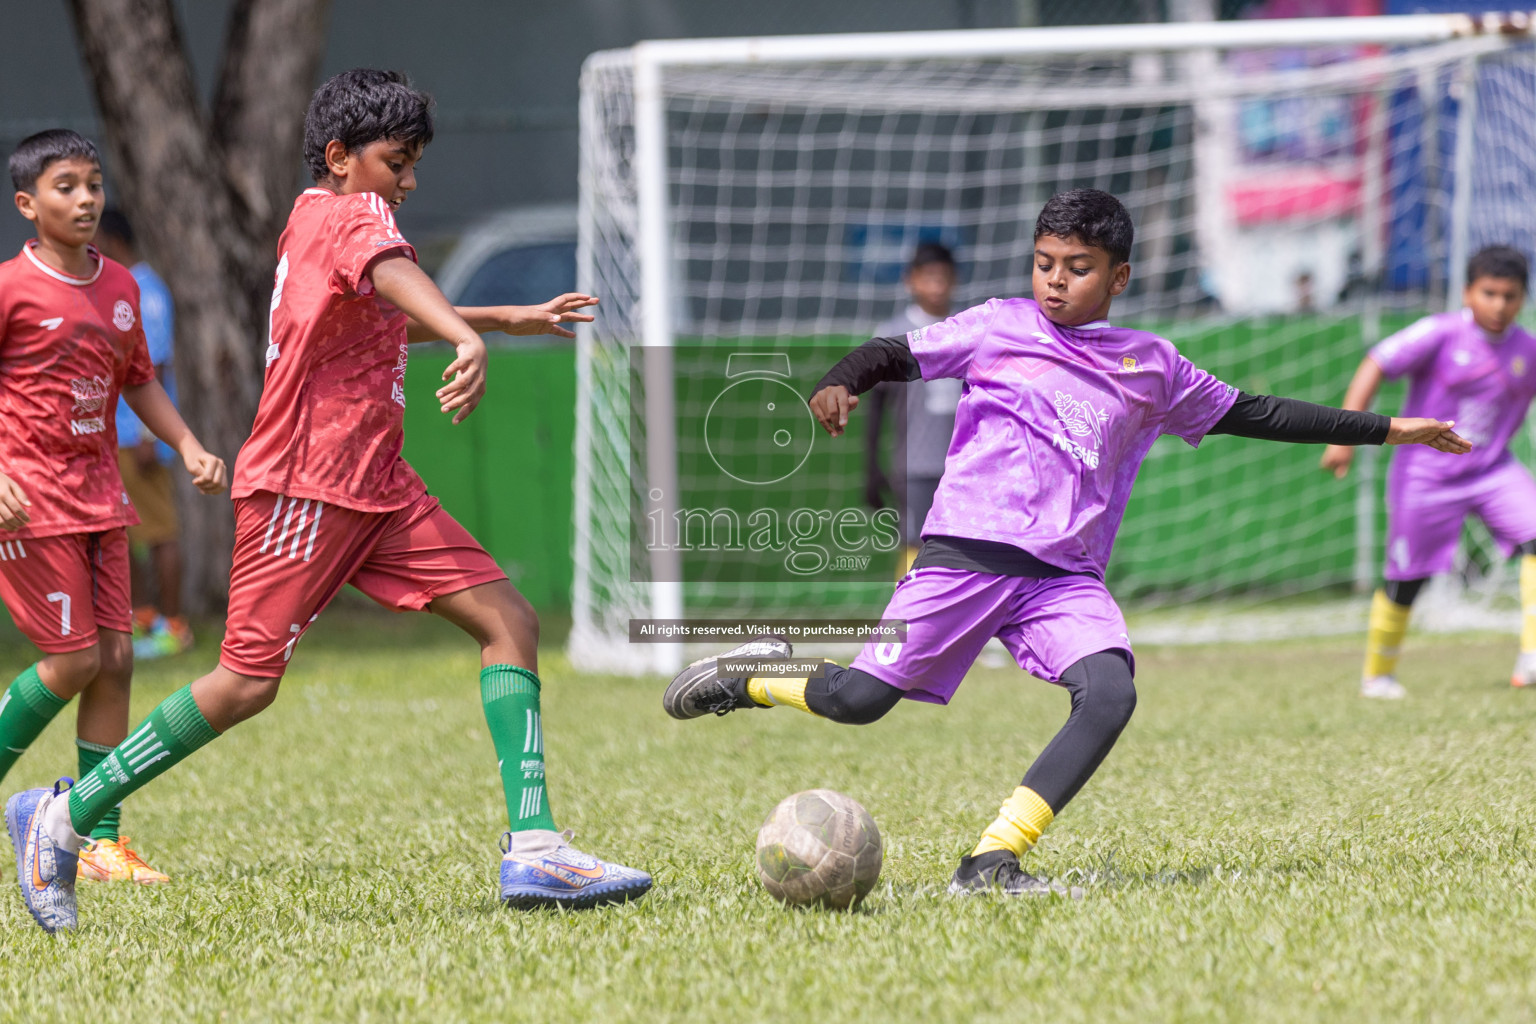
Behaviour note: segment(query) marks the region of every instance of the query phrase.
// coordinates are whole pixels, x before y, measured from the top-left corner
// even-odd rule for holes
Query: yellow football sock
[[[788,705],[812,714],[805,701],[805,691],[809,681],[808,677],[753,677],[748,679],[748,695],[756,703],[762,706]]]
[[[1521,637],[1521,653],[1536,651],[1536,556],[1526,555],[1521,558],[1520,577],[1520,587],[1523,610],[1523,623]]]
[[[1378,589],[1374,594],[1369,618],[1367,650],[1363,677],[1391,676],[1395,673],[1412,606],[1398,604],[1389,599],[1384,590]]]
[[[985,853],[1005,849],[1010,850],[1017,856],[1022,856],[1033,847],[1054,817],[1053,811],[1040,796],[1031,789],[1020,785],[1000,808],[998,816],[985,831],[971,855],[976,856]]]
[[[810,677],[770,677],[750,677],[747,684],[748,696],[760,706],[792,706],[813,715],[817,714],[806,704],[805,693]],[[835,666],[835,662],[823,658],[826,665]]]

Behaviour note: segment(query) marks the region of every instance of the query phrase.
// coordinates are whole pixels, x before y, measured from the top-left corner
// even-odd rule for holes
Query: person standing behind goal
[[[902,384],[882,382],[870,392],[866,444],[866,501],[874,509],[885,507],[885,492],[892,492],[900,517],[903,548],[897,574],[898,579],[909,570],[921,545],[921,530],[943,473],[962,389],[958,380],[943,379]],[[912,301],[898,314],[882,323],[876,330],[875,337],[898,337],[944,320],[951,314],[957,269],[951,249],[937,242],[922,242],[917,247],[902,277]],[[892,411],[896,437],[891,472],[887,474],[880,465],[881,433],[887,410]]]

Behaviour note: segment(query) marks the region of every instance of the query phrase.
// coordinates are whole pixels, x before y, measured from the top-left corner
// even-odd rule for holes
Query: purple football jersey
[[[1098,322],[1068,328],[1053,323],[1031,298],[993,299],[907,336],[924,379],[957,378],[965,382],[943,476],[922,533],[1009,543],[1058,568],[1102,577],[1139,467],[1159,434],[1175,434],[1194,446],[1232,406],[1238,391],[1192,365],[1167,339]]]
[[[1446,454],[1421,445],[1406,446],[1395,453],[1391,470],[1393,478],[1420,483],[1452,482],[1483,474],[1512,459],[1507,444],[1522,423],[1536,393],[1536,338],[1515,324],[1501,337],[1492,337],[1475,324],[1469,309],[1426,317],[1375,345],[1369,354],[1388,378],[1409,377],[1408,390],[1401,416],[1454,420],[1456,431],[1475,445],[1470,455]]]

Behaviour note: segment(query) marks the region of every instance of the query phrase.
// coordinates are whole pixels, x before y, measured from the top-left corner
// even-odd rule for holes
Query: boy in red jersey
[[[44,653],[0,694],[0,779],[68,700],[80,695],[77,721],[80,770],[84,775],[127,735],[132,657],[127,526],[139,523],[117,470],[115,415],[119,393],[156,435],[173,445],[202,491],[215,494],[224,488],[225,467],[194,438],[154,377],[139,316],[139,289],[126,267],[104,258],[91,244],[102,205],[102,176],[95,146],[72,131],[52,130],[25,138],[8,161],[18,210],[35,225],[37,237],[0,268],[0,595],[18,628]],[[159,882],[169,880],[143,862],[119,836],[116,805],[92,828],[92,844],[82,855],[82,873],[91,878]]]
[[[359,69],[336,76],[316,91],[305,121],[305,154],[317,186],[299,196],[279,244],[263,394],[251,436],[237,459],[234,489],[237,524],[227,631],[218,668],[164,701],[132,735],[66,795],[38,790],[37,826],[26,836],[28,858],[38,863],[64,863],[105,806],[145,784],[204,744],[269,705],[302,633],[347,582],[389,608],[431,611],[460,626],[481,645],[481,696],[500,764],[510,821],[501,868],[501,895],[511,905],[588,906],[637,898],[650,888],[650,876],[576,851],[556,829],[545,798],[535,613],[478,543],[442,509],[401,455],[407,343],[444,338],[457,348],[438,394],[441,410],[461,422],[484,394],[486,351],[477,331],[573,336],[558,323],[592,319],[579,311],[597,300],[568,294],[537,307],[454,309],[414,262],[414,251],[397,230],[392,213],[415,187],[414,166],[433,134],[429,101],[396,73]],[[73,926],[73,892],[58,894],[61,926]],[[45,902],[24,884],[28,903]]]

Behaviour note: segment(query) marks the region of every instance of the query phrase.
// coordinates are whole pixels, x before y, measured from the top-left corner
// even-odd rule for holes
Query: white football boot
[[[1512,671],[1511,686],[1517,688],[1536,687],[1536,652],[1522,652],[1519,656]]]
[[[1363,678],[1360,692],[1362,697],[1377,699],[1392,700],[1402,699],[1407,696],[1407,691],[1393,676],[1387,675]]]

